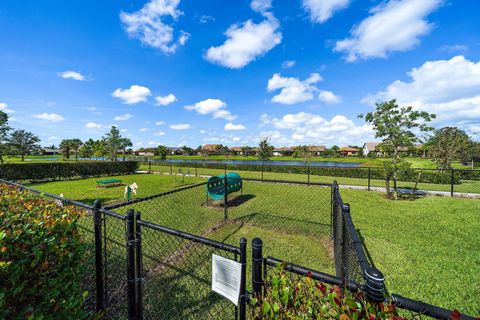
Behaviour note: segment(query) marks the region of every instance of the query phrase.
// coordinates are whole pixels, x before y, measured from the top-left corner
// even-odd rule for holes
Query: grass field
[[[341,185],[363,186],[368,187],[368,179],[341,177],[310,175],[310,181],[314,182],[331,183],[334,179]],[[306,174],[296,174],[269,172],[263,172],[263,179],[299,181],[307,182],[308,178]],[[195,170],[195,167],[177,167],[173,166],[172,173],[176,174],[180,168],[185,174],[187,171],[191,174],[204,175],[206,176],[224,174],[224,169],[214,169],[199,167]],[[480,193],[480,180],[463,180],[461,184],[454,185],[454,192],[476,193]],[[443,191],[450,192],[450,184],[419,183],[418,189],[422,190]],[[253,171],[235,170],[243,177],[262,179],[262,173],[258,171]],[[155,172],[170,173],[170,166],[151,165],[151,170]],[[385,187],[385,181],[373,179],[370,182],[372,187]],[[413,182],[399,182],[399,188],[412,188],[414,184]],[[140,170],[148,171],[149,165],[140,165]]]
[[[344,201],[350,203],[353,220],[365,242],[368,251],[376,265],[386,275],[388,291],[448,308],[456,308],[463,312],[474,315],[480,314],[480,285],[478,278],[480,271],[480,239],[479,200],[442,197],[426,197],[411,201],[389,201],[381,193],[352,190],[341,190]],[[264,240],[266,254],[328,272],[333,272],[333,264],[329,256],[325,237],[328,233],[329,212],[321,200],[324,196],[317,190],[311,193],[311,187],[281,184],[246,184],[241,202],[229,210],[229,218],[236,218],[235,223],[223,225],[216,224],[223,220],[223,208],[203,206],[205,196],[204,189],[200,187],[172,194],[169,198],[136,204],[135,208],[142,212],[143,219],[175,227],[198,234],[203,232],[207,237],[237,245],[240,237],[246,237],[249,241],[258,236]],[[78,200],[93,199],[105,192],[113,193],[103,197],[108,201],[123,197],[123,187],[116,193],[113,189],[97,190],[93,185],[96,178],[76,181],[54,182],[35,185],[37,189],[57,193],[72,190],[67,196]],[[144,195],[151,194],[177,186],[172,176],[156,175],[131,175],[124,178],[138,183]],[[164,256],[172,253],[165,241],[151,240],[151,253]],[[194,264],[199,256],[193,252],[189,264]],[[205,270],[209,261],[203,261],[200,269]],[[212,225],[218,225],[217,229],[211,229]],[[191,178],[191,182],[202,180]]]

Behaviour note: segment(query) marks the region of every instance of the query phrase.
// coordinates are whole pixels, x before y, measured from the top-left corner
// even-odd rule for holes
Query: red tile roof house
[[[349,147],[341,147],[339,150],[343,157],[344,156],[358,156],[359,152],[359,150],[355,148]]]

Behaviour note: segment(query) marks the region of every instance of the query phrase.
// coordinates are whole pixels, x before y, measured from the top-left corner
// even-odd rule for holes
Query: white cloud
[[[263,13],[271,9],[272,4],[272,0],[252,0],[250,4],[252,10],[261,13]]]
[[[326,21],[331,18],[336,11],[346,8],[350,3],[351,0],[302,0],[302,4],[305,10],[309,13],[311,21],[317,23],[322,23]]]
[[[247,128],[243,125],[239,124],[234,124],[230,122],[231,123],[227,123],[224,127],[224,130],[229,131],[235,131],[244,130]]]
[[[161,106],[165,106],[177,101],[177,100],[176,96],[171,93],[165,96],[159,96],[155,97],[156,105]]]
[[[51,136],[47,138],[47,142],[51,142],[54,141],[59,140],[59,137],[55,136]]]
[[[391,0],[387,2],[383,2],[370,10],[371,15],[365,19],[351,31],[351,37],[337,42],[334,51],[346,52],[346,60],[351,62],[359,58],[386,57],[388,52],[397,51],[405,51],[415,46],[419,43],[419,37],[426,35],[431,31],[433,25],[424,19],[428,15],[442,4],[443,0]]]
[[[378,101],[383,101],[393,99],[397,99],[400,105],[410,105],[415,108],[437,114],[437,122],[445,124],[469,119],[476,120],[480,124],[480,61],[477,62],[471,61],[462,56],[456,56],[448,60],[427,61],[419,67],[412,70],[406,74],[410,77],[410,81],[394,81],[383,90],[375,94],[366,96],[361,102],[372,104]]]
[[[181,0],[151,0],[138,11],[131,13],[120,12],[120,17],[125,29],[129,36],[139,39],[143,44],[160,50],[165,53],[171,53],[175,52],[179,45],[184,45],[189,35],[188,33],[181,31],[176,42],[174,39],[174,31],[172,26],[164,22],[162,18],[169,17],[175,20],[184,13],[177,9]]]
[[[165,132],[161,131],[157,132],[153,135],[158,136],[164,136],[165,134]]]
[[[202,115],[213,114],[213,119],[220,118],[230,121],[234,120],[237,117],[229,112],[231,111],[226,110],[227,104],[223,101],[219,99],[213,99],[209,98],[196,103],[193,105],[184,106],[186,110],[193,110]]]
[[[86,77],[80,73],[75,71],[66,71],[62,72],[59,72],[58,75],[59,77],[67,79],[71,79],[79,81],[83,81],[86,80]]]
[[[286,69],[295,66],[296,62],[295,60],[284,60],[282,64],[282,68]]]
[[[1,102],[0,103],[0,111],[2,111],[6,113],[12,113],[16,112],[14,110],[9,108],[8,104]]]
[[[184,130],[192,128],[193,127],[189,124],[172,124],[174,125],[170,125],[170,129],[175,130]]]
[[[319,94],[318,99],[323,102],[329,104],[335,104],[341,102],[341,98],[333,93],[333,92],[325,90],[322,90]]]
[[[147,128],[140,128],[139,131],[142,132],[146,132],[150,130]]]
[[[215,47],[210,47],[205,54],[204,58],[211,62],[233,69],[242,68],[259,57],[265,54],[281,42],[282,38],[282,34],[278,30],[279,24],[275,17],[268,12],[263,14],[268,18],[257,24],[249,20],[239,24],[235,24],[229,27],[225,33],[227,39],[222,45]]]
[[[127,89],[123,89],[119,88],[115,90],[112,94],[112,96],[118,98],[122,100],[124,104],[138,104],[136,103],[147,101],[148,96],[150,96],[151,92],[149,88],[142,86],[137,85],[133,85]]]
[[[270,121],[277,130],[286,130],[292,133],[291,141],[306,143],[330,143],[353,144],[360,144],[366,140],[372,138],[372,130],[371,126],[366,124],[362,125],[357,125],[350,119],[342,115],[336,115],[329,120],[325,119],[319,115],[305,112],[301,112],[294,114],[287,114],[280,118],[274,118]]]
[[[203,24],[210,22],[216,21],[215,20],[215,18],[209,15],[201,15],[199,18],[199,22]]]
[[[91,129],[98,129],[104,127],[100,124],[98,124],[93,122],[89,122],[87,123],[86,123],[85,127]]]
[[[453,45],[444,45],[439,48],[439,50],[449,52],[464,52],[468,50],[468,46],[459,44],[455,44]]]
[[[158,121],[154,124],[157,126],[159,126],[165,124],[165,122],[163,121]]]
[[[39,114],[33,115],[34,118],[52,122],[60,122],[66,119],[62,116],[58,114],[52,113],[41,113],[43,114]]]
[[[114,119],[114,121],[124,121],[128,120],[133,116],[130,114],[125,114],[117,116]]]
[[[319,89],[314,84],[322,80],[321,76],[317,73],[312,73],[308,78],[302,81],[297,78],[289,77],[283,77],[279,74],[274,74],[268,82],[267,88],[269,92],[275,91],[281,89],[280,93],[272,98],[272,102],[284,104],[294,104],[304,102],[313,99],[313,93]]]
[[[200,129],[200,132],[201,134],[205,134],[207,131],[202,129],[201,131]]]
[[[119,131],[124,133],[128,131],[128,129],[124,128],[125,129],[122,129]]]

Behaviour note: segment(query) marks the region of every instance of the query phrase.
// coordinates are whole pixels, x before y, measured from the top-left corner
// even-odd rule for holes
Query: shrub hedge
[[[0,178],[6,180],[18,181],[23,180],[41,181],[42,180],[59,180],[77,177],[85,178],[94,176],[113,175],[131,174],[135,172],[138,167],[138,162],[132,161],[120,161],[116,162],[110,161],[84,161],[80,162],[63,162],[41,163],[9,163],[0,165]]]
[[[41,196],[7,185],[0,185],[0,280],[0,319],[82,319],[88,316],[83,306],[84,301],[89,293],[82,290],[82,281],[84,277],[84,260],[86,255],[87,245],[82,239],[77,228],[77,221],[83,215],[79,210],[69,206],[62,206]]]
[[[341,177],[368,179],[369,171],[369,167],[354,167],[350,168],[340,167],[294,166],[280,166],[268,165],[267,161],[264,165],[258,164],[228,164],[227,170],[261,171],[268,172],[299,174],[307,174],[324,176]],[[417,169],[399,177],[399,181],[405,181],[412,182],[416,181],[419,171],[421,170],[422,174],[419,183],[446,184],[450,184],[452,179],[450,171],[444,172],[433,170],[425,170]],[[462,179],[467,180],[480,180],[480,170],[454,170],[454,184],[460,184]],[[173,165],[177,167],[188,167],[197,166],[198,168],[225,169],[224,164],[220,163],[203,163],[181,162],[175,162]],[[370,167],[370,179],[385,180],[384,169],[379,167]],[[170,166],[169,162],[152,162],[151,165],[162,166]]]

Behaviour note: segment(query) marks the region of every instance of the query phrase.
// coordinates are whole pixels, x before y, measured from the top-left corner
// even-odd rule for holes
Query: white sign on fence
[[[241,272],[241,264],[233,260],[228,259],[214,254],[212,254],[212,290],[220,294],[225,297],[231,301],[237,306],[240,294]]]

